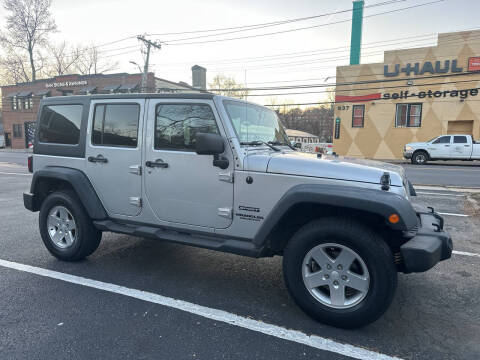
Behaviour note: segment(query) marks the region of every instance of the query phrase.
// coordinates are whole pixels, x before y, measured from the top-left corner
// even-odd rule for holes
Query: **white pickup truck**
[[[412,164],[424,164],[428,161],[439,160],[480,160],[480,143],[474,141],[472,135],[454,134],[452,135],[444,135],[436,137],[429,141],[425,142],[409,143],[404,146],[404,158],[411,159]]]

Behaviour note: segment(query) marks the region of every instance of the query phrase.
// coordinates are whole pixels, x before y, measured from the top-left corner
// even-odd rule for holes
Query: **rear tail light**
[[[28,171],[31,173],[33,173],[33,156],[28,156]]]

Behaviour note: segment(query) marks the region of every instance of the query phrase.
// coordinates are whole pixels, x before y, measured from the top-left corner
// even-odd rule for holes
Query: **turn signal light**
[[[399,222],[400,220],[400,219],[398,214],[391,214],[388,219],[390,223],[395,224]]]

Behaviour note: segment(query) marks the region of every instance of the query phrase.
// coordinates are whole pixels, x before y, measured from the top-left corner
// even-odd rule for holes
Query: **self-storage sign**
[[[468,63],[468,70],[469,72],[480,71],[480,57],[470,57]]]

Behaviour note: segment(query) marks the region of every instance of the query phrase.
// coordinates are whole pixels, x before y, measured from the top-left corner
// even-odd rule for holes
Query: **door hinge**
[[[233,213],[232,208],[218,208],[218,215],[225,218],[230,219],[234,218],[233,217]]]
[[[234,181],[234,176],[233,172],[227,171],[229,172],[220,172],[219,175],[219,180],[221,181],[233,183]]]
[[[133,174],[140,175],[142,174],[142,169],[141,165],[133,165],[129,166],[129,172]]]
[[[129,202],[130,204],[135,206],[140,207],[142,206],[142,199],[139,197],[129,197]]]

